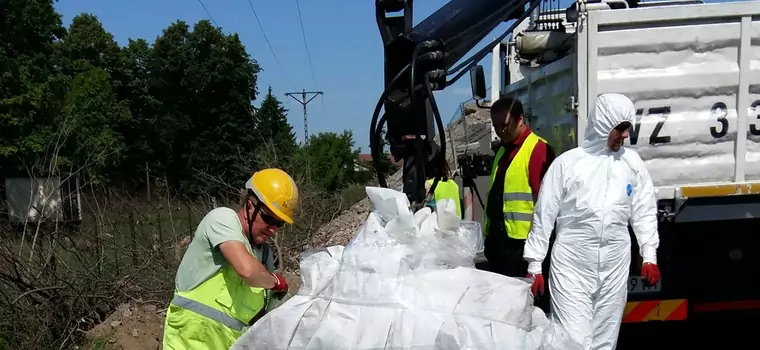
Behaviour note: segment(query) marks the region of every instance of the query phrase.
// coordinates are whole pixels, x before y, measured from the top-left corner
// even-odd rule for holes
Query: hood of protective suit
[[[587,125],[585,131],[585,137],[582,148],[589,153],[596,154],[610,152],[607,146],[607,141],[610,133],[615,127],[624,122],[628,122],[633,124],[635,116],[635,108],[632,101],[624,95],[615,93],[601,94],[597,99],[595,105],[588,115]]]

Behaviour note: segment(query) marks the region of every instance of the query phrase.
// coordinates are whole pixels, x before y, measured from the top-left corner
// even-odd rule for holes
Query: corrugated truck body
[[[599,94],[611,92],[623,93],[633,101],[637,109],[637,117],[626,145],[637,150],[646,163],[656,186],[660,210],[660,241],[659,260],[663,275],[660,285],[654,287],[642,286],[639,260],[634,259],[629,284],[629,299],[624,323],[715,319],[716,315],[739,315],[744,312],[760,309],[760,283],[754,276],[760,275],[760,219],[760,162],[760,1],[702,4],[647,3],[641,8],[610,9],[604,4],[581,5],[577,21],[566,23],[573,43],[570,53],[550,63],[533,65],[520,60],[519,45],[510,44],[507,62],[509,81],[502,89],[502,96],[517,97],[522,101],[531,127],[561,153],[582,143],[587,116]],[[741,281],[741,286],[725,288],[731,280]],[[513,37],[517,37],[528,24],[518,27]],[[634,243],[634,257],[638,257],[638,249]],[[480,188],[480,193],[487,194],[487,188]]]

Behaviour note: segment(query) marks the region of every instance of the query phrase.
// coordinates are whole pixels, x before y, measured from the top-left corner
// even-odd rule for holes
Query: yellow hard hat
[[[254,173],[246,183],[246,188],[252,190],[259,200],[276,215],[288,224],[292,224],[295,211],[298,205],[299,199],[299,192],[297,186],[292,178],[287,173],[280,169],[274,168],[269,168]]]

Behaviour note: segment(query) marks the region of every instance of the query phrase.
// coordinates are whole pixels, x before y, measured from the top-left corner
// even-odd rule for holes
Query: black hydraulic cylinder
[[[452,0],[414,27],[408,37],[416,42],[428,40],[438,40],[444,43],[445,47],[444,54],[444,64],[446,69],[450,68],[481,41],[489,33],[502,22],[512,19],[517,19],[524,13],[526,0]]]

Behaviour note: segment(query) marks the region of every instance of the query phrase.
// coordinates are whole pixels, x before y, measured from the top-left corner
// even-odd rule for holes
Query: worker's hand
[[[288,289],[289,288],[286,280],[282,275],[278,274],[272,273],[272,275],[275,281],[275,283],[271,290],[276,293],[283,292],[287,293]]]
[[[642,267],[642,274],[646,279],[648,283],[652,286],[656,285],[659,281],[660,277],[660,271],[657,265],[652,263],[644,263]]]
[[[542,274],[538,274],[534,275],[529,273],[526,277],[530,279],[533,279],[533,283],[531,287],[531,291],[534,296],[543,295],[545,283]]]

